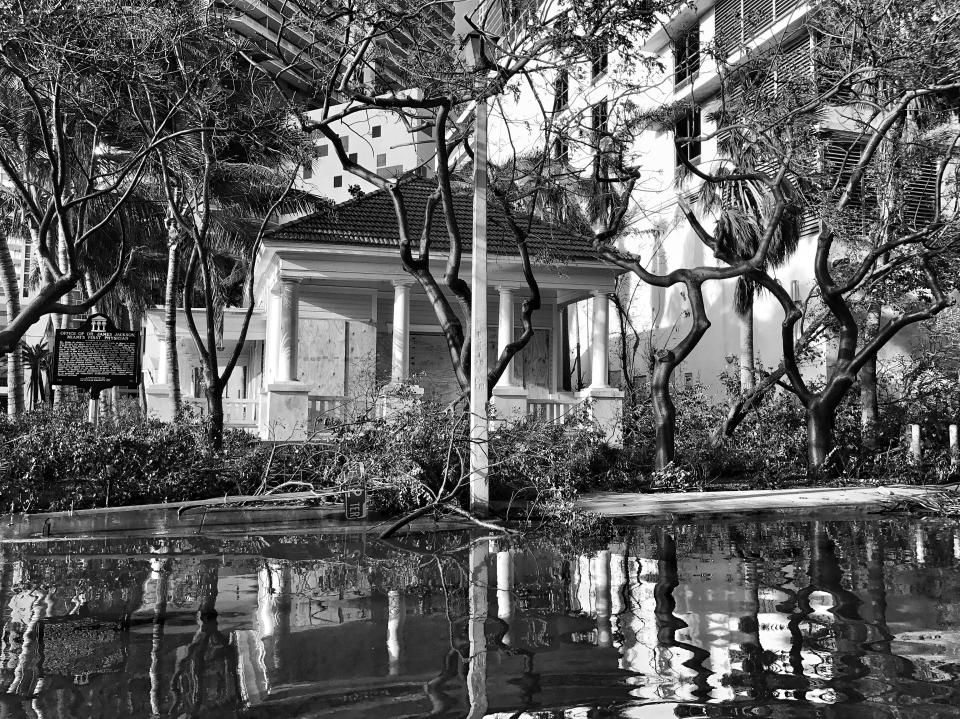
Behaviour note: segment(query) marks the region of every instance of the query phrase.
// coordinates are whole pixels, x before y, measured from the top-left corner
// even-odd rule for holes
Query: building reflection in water
[[[61,549],[55,544],[4,546],[0,558],[0,600],[4,609],[0,653],[0,717],[272,716],[391,717],[727,716],[710,708],[727,706],[769,716],[893,717],[954,715],[960,703],[960,534],[950,526],[885,521],[665,526],[631,530],[609,544],[564,552],[545,542],[521,546],[451,535],[441,551],[431,545],[437,537],[413,537],[410,551],[368,543],[362,538],[295,538],[271,544],[265,557],[259,545],[170,541],[130,547],[101,542]]]

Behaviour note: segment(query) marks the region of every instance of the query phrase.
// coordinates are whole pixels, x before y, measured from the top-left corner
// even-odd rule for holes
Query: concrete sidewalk
[[[947,486],[923,487],[899,485],[887,487],[841,488],[799,488],[795,489],[695,492],[663,494],[621,493],[612,492],[583,494],[576,504],[582,510],[612,518],[654,518],[664,520],[687,515],[723,515],[731,518],[770,514],[799,514],[821,510],[827,510],[848,513],[877,511],[892,506],[896,501],[945,490]]]

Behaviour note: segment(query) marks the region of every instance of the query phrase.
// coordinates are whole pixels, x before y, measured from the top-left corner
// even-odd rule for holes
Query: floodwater
[[[2,544],[0,680],[0,717],[60,718],[83,717],[270,717],[512,717],[764,717],[913,718],[960,717],[960,530],[953,525],[885,518],[873,521],[711,523],[625,528],[602,540],[536,539],[515,546],[459,533],[402,536],[394,545],[357,535],[294,535],[245,539],[206,537]]]

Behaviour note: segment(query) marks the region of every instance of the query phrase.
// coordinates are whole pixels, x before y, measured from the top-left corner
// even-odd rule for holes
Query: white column
[[[513,626],[514,619],[513,586],[514,578],[513,555],[510,550],[503,550],[496,553],[497,568],[496,572],[498,617],[505,623],[506,629],[502,640],[505,645],[512,646],[515,642],[515,630]]]
[[[281,278],[280,307],[280,317],[277,376],[277,382],[293,382],[299,379],[297,362],[298,320],[299,288],[299,280],[288,278]]]
[[[596,569],[594,586],[595,590],[595,607],[597,619],[597,644],[601,647],[610,647],[612,643],[611,620],[611,577],[610,566],[611,554],[609,550],[602,550],[597,553],[594,563]]]
[[[279,371],[279,353],[281,317],[281,299],[279,294],[271,292],[267,299],[267,320],[264,363],[267,385],[278,381]]]
[[[158,343],[159,352],[157,370],[157,374],[155,380],[152,384],[159,385],[166,384],[169,388],[172,383],[169,374],[167,346],[166,338],[158,338]]]
[[[609,303],[607,293],[597,290],[593,294],[592,311],[591,388],[604,388],[608,386],[608,357],[609,325],[608,321]]]
[[[909,455],[911,460],[918,463],[921,459],[921,445],[920,424],[910,424],[910,436]]]
[[[391,383],[400,384],[407,380],[409,373],[409,302],[410,282],[406,280],[396,280],[392,282],[394,290]]]
[[[551,315],[551,368],[550,379],[551,393],[555,394],[560,391],[562,384],[561,379],[562,355],[563,351],[561,310],[559,305],[555,304],[550,307]]]
[[[514,307],[513,302],[514,290],[506,287],[499,287],[498,346],[498,358],[502,355],[508,344],[514,340]],[[503,387],[514,385],[512,376],[513,366],[512,360],[497,382],[497,386]]]

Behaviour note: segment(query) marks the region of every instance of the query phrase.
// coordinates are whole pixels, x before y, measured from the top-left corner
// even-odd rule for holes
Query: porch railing
[[[258,417],[258,401],[254,399],[228,399],[223,399],[224,421],[226,426],[249,428],[257,425]],[[194,408],[203,416],[208,412],[205,398],[183,397],[184,403]]]
[[[310,395],[308,403],[308,418],[309,426],[313,428],[321,428],[338,424],[344,422],[348,413],[349,398],[345,396],[332,396]]]
[[[527,399],[527,417],[549,423],[562,423],[568,418],[576,406],[581,402],[574,398],[549,398],[545,399]]]

